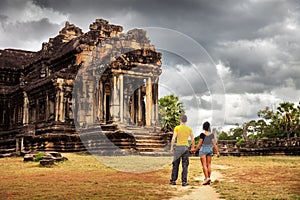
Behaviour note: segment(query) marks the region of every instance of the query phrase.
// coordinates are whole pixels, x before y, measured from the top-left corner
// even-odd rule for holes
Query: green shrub
[[[34,161],[37,162],[38,162],[43,159],[44,153],[43,152],[39,152],[39,153],[35,155],[35,157]]]
[[[243,143],[245,143],[245,139],[244,138],[240,138],[237,142],[236,144],[239,145]]]

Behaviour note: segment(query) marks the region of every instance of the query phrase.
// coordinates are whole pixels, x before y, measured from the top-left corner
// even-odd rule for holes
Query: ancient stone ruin
[[[55,162],[62,162],[68,160],[68,158],[62,156],[61,153],[57,152],[48,152],[44,153],[40,152],[39,153],[35,153],[27,154],[25,155],[23,161],[25,162],[32,161],[39,162],[40,164],[40,166],[49,166],[54,165]]]
[[[139,29],[133,29],[124,34],[121,26],[113,25],[102,19],[97,19],[90,27],[88,32],[84,33],[81,29],[67,22],[58,35],[42,45],[42,49],[37,52],[10,49],[0,50],[0,154],[5,155],[13,152],[42,151],[56,151],[63,152],[86,151],[102,154],[109,151],[145,153],[150,152],[163,152],[170,136],[160,133],[158,117],[158,80],[161,73],[161,53],[157,52],[146,35],[146,31]]]
[[[88,32],[84,33],[81,29],[67,22],[58,35],[42,45],[42,50],[35,52],[12,49],[0,50],[0,157],[9,156],[15,154],[44,151],[73,152],[88,152],[103,155],[131,153],[146,155],[167,155],[166,151],[169,147],[170,135],[161,133],[158,116],[158,82],[161,71],[161,53],[157,52],[146,35],[146,31],[139,29],[133,29],[124,34],[121,26],[113,25],[102,19],[98,19],[90,25]],[[243,144],[237,146],[236,141],[219,141],[219,147],[222,155],[272,155],[276,154],[291,155],[299,155],[300,143],[298,137],[290,141],[272,140],[250,140]]]

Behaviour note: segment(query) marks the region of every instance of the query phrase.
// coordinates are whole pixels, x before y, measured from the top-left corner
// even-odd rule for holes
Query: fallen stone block
[[[57,152],[49,152],[49,154],[56,158],[61,157],[62,157],[61,153]]]
[[[35,159],[35,154],[26,154],[24,157],[23,161],[25,162],[30,161],[34,161]]]
[[[54,165],[54,159],[42,159],[44,160],[40,160],[40,165],[43,166],[49,166]]]

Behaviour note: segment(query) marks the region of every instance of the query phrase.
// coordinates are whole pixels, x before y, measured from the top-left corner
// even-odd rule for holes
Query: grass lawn
[[[173,196],[180,196],[186,194],[190,190],[178,190],[178,188],[168,185],[171,168],[170,158],[143,157],[139,157],[136,165],[132,165],[133,161],[138,159],[136,157],[96,157],[89,155],[84,155],[68,153],[62,155],[70,160],[61,163],[57,163],[52,167],[39,167],[39,163],[29,162],[24,163],[22,157],[12,158],[0,158],[0,199],[136,199],[168,199]],[[222,157],[213,159],[213,164],[224,165],[224,169],[218,169],[224,176],[224,180],[212,184],[221,195],[222,198],[231,199],[300,199],[300,157]],[[189,181],[191,186],[202,184],[194,178],[202,176],[199,158],[191,158],[190,162]],[[110,167],[101,163],[108,162]],[[133,172],[144,172],[142,173],[131,173]]]
[[[266,156],[262,157],[257,156],[253,157],[221,157],[220,159],[214,158],[213,163],[228,166],[224,169],[219,171],[225,176],[223,181],[213,185],[221,195],[221,197],[228,200],[243,199],[247,200],[254,199],[252,200],[267,199],[300,199],[300,157],[280,156]]]

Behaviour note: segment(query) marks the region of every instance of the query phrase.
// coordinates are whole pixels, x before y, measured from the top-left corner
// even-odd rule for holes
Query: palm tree
[[[279,104],[280,105],[277,109],[277,113],[279,117],[278,122],[279,120],[279,126],[280,130],[287,134],[287,138],[289,139],[292,133],[293,134],[299,128],[300,118],[300,106],[295,107],[294,108],[294,103],[286,102],[284,102]],[[300,101],[299,104],[300,105]]]
[[[163,97],[159,99],[159,111],[160,121],[162,126],[162,130],[166,132],[171,131],[175,128],[176,125],[179,125],[180,121],[180,117],[184,112],[183,102],[179,102],[179,98],[176,96],[172,94]]]
[[[265,110],[261,110],[258,112],[258,116],[270,121],[269,129],[274,131],[277,132],[278,136],[283,136],[282,134],[286,135],[288,139],[289,139],[292,134],[299,133],[300,129],[299,122],[300,124],[300,101],[298,106],[296,108],[294,103],[288,102],[283,102],[282,104],[281,102],[277,108],[277,111],[271,111],[267,106]]]

